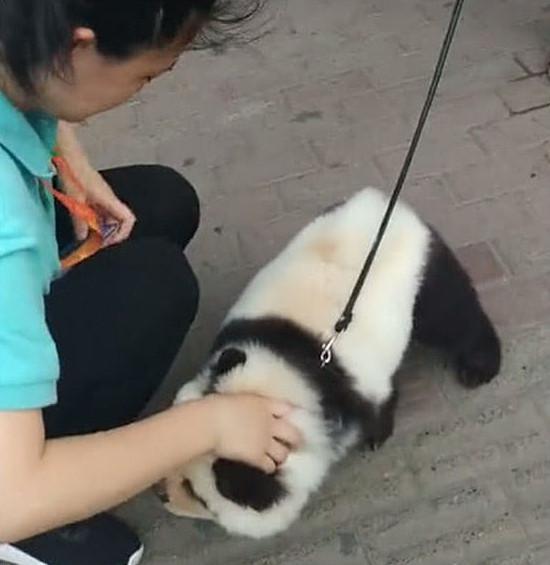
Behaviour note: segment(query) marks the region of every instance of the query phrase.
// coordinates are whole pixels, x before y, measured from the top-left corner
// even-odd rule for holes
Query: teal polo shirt
[[[58,251],[55,235],[55,216],[53,198],[42,186],[40,179],[50,179],[53,175],[50,162],[57,135],[57,121],[40,112],[20,112],[0,91],[0,411],[43,408],[57,401],[56,387],[59,374],[59,362],[56,348],[46,323],[44,297],[49,291],[51,282],[60,271]]]

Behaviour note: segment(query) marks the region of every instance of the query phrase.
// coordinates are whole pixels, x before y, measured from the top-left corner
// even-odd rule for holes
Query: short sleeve
[[[40,263],[37,235],[32,231],[32,224],[21,209],[10,200],[10,190],[14,194],[26,188],[22,177],[3,167],[0,171],[0,410],[20,410],[41,408],[56,403],[56,389],[59,372],[59,362],[55,344],[47,326],[45,314],[43,270]]]

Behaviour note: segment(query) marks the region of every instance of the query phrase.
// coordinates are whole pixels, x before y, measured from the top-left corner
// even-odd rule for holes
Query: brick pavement
[[[547,379],[550,356],[550,88],[543,69],[550,46],[549,0],[467,0],[466,11],[430,126],[416,161],[405,196],[449,239],[476,280],[485,303],[506,338],[506,362],[501,379],[477,393],[461,391],[437,361],[424,352],[415,354],[403,372],[404,391],[395,437],[376,455],[354,456],[337,470],[291,533],[260,543],[228,538],[211,525],[177,520],[164,514],[150,495],[141,496],[121,511],[140,528],[150,545],[146,564],[247,565],[417,565],[545,565],[550,563],[550,384]],[[92,121],[82,133],[99,167],[136,162],[160,162],[174,166],[194,181],[202,197],[204,221],[191,253],[203,286],[203,302],[198,322],[178,361],[165,395],[175,389],[178,375],[195,372],[225,311],[249,277],[307,221],[326,206],[368,183],[389,188],[397,173],[421,103],[453,2],[442,0],[281,0],[270,11],[267,33],[259,41],[237,48],[190,54],[176,70],[124,108]]]

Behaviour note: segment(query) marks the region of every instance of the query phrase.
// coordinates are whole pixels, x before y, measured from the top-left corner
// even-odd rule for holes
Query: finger
[[[127,239],[130,235],[134,227],[136,222],[136,218],[132,211],[125,205],[119,201],[120,205],[121,216],[121,225],[117,236],[118,242],[123,241]]]
[[[115,243],[119,243],[127,239],[130,235],[136,222],[136,218],[132,210],[113,193],[110,191],[105,195],[94,203],[100,208],[102,215],[107,221],[107,223],[114,223],[118,224],[118,230],[105,240],[106,245],[111,245]]]
[[[136,217],[131,214],[126,218],[121,226],[120,233],[120,238],[123,240],[127,239],[131,234],[136,222]]]
[[[128,239],[136,223],[136,218],[129,208],[122,204],[122,214],[120,209],[116,211],[117,213],[113,215],[112,210],[109,214],[109,219],[106,224],[113,223],[112,220],[115,220],[117,224],[117,228],[105,241],[105,245],[111,245],[119,243]]]
[[[275,462],[267,455],[262,459],[260,467],[265,473],[270,474],[270,475],[275,473],[277,469],[277,466]]]
[[[300,433],[294,426],[283,420],[277,420],[274,426],[273,435],[274,438],[294,449],[300,446],[303,439]]]
[[[289,448],[282,444],[278,441],[274,439],[271,443],[268,449],[268,455],[278,466],[284,463],[288,457],[289,453]]]
[[[82,241],[86,239],[88,235],[89,229],[86,223],[72,216],[72,220],[74,232],[77,241]]]
[[[106,245],[111,245],[120,243],[128,239],[132,232],[136,221],[134,217],[130,217],[121,222],[118,226],[118,228],[106,241]]]
[[[287,416],[291,413],[293,409],[292,405],[286,402],[282,401],[273,401],[271,405],[271,414],[277,418],[283,418]]]

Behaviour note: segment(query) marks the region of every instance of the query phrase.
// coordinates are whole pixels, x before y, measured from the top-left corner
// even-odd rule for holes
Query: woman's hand
[[[80,180],[85,191],[84,200],[98,212],[104,225],[113,229],[112,233],[105,239],[105,246],[114,245],[127,239],[130,235],[137,220],[131,209],[117,197],[110,186],[98,172],[91,168],[78,171],[73,165],[73,172]],[[77,239],[82,240],[86,238],[88,231],[87,224],[73,217],[73,222]],[[70,195],[79,198],[77,194]]]
[[[285,462],[291,450],[299,446],[301,439],[300,432],[286,420],[292,410],[291,406],[283,402],[266,399],[258,396],[236,395],[227,394],[207,396],[203,401],[211,404],[208,408],[213,426],[214,440],[214,451],[218,456],[228,459],[241,461],[261,469],[267,473],[272,473]]]
[[[98,212],[104,225],[108,228],[112,228],[112,233],[105,239],[105,245],[112,245],[123,241],[128,238],[136,222],[136,218],[132,211],[115,194],[110,186],[98,172],[93,168],[77,138],[73,126],[64,122],[60,122],[58,136],[58,149],[61,155],[67,162],[80,183],[84,194],[67,184],[64,189],[68,195],[78,200],[83,201],[95,208]],[[75,229],[75,234],[78,240],[82,240],[86,238],[88,231],[87,225],[79,219],[72,218]]]

